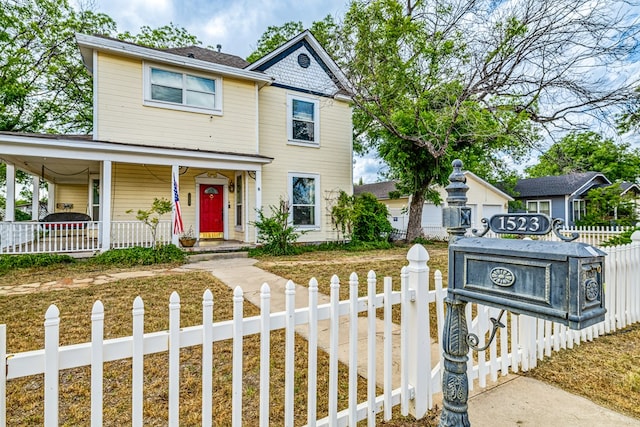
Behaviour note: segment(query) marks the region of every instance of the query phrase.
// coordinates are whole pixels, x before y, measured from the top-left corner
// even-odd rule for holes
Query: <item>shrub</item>
[[[172,211],[173,206],[171,201],[164,198],[159,199],[155,197],[151,207],[149,210],[138,210],[135,218],[142,222],[150,228],[152,239],[152,244],[155,248],[157,239],[157,230],[161,216]],[[132,213],[134,210],[127,210],[126,213]]]
[[[271,213],[270,217],[266,217],[262,209],[257,210],[258,220],[252,223],[258,230],[258,237],[259,241],[263,242],[262,251],[265,253],[276,256],[293,254],[299,252],[294,245],[300,235],[305,233],[297,230],[289,221],[289,204],[285,201],[281,199],[278,206],[269,206]]]
[[[631,243],[631,235],[636,231],[640,230],[640,227],[636,227],[621,233],[617,236],[611,238],[601,243],[601,246],[605,247],[608,246],[626,245]]]
[[[363,193],[355,198],[354,203],[353,228],[352,240],[363,242],[388,241],[393,229],[388,219],[388,209],[383,203],[379,202],[373,194],[369,193]]]
[[[136,247],[131,248],[110,250],[91,258],[88,262],[99,265],[108,265],[129,267],[139,265],[150,265],[160,263],[181,263],[186,261],[186,254],[179,248],[172,244],[152,248]]]
[[[0,255],[0,274],[6,274],[9,270],[14,269],[23,268],[44,267],[57,264],[65,264],[76,263],[75,259],[67,255],[49,254],[24,254],[20,255]]]

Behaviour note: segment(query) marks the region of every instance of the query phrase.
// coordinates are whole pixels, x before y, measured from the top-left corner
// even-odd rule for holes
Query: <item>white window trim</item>
[[[572,212],[573,220],[574,222],[578,220],[582,219],[582,211],[578,205],[578,215],[577,218],[575,214],[576,212],[576,202],[578,202],[578,204],[583,204],[584,208],[584,213],[586,216],[586,200],[584,199],[576,199],[572,200]]]
[[[212,115],[223,115],[222,97],[223,80],[221,76],[214,76],[194,71],[181,69],[174,67],[143,62],[143,105],[153,107],[183,111]],[[198,77],[209,79],[215,81],[215,102],[216,108],[212,109],[156,100],[151,99],[151,68],[159,69],[182,74],[186,74]]]
[[[292,94],[287,94],[287,136],[289,145],[294,145],[318,148],[320,145],[320,115],[319,100],[315,98],[310,98]],[[293,118],[292,111],[294,99],[315,104],[314,105],[314,141],[309,141],[294,139],[293,136]]]
[[[234,219],[235,231],[243,231],[246,218],[245,217],[246,195],[246,184],[243,172],[235,174],[235,198],[234,202],[235,204],[234,215],[236,216]],[[242,192],[240,200],[241,216],[241,224],[237,224],[238,198],[238,179],[240,178],[242,182]]]
[[[320,222],[321,221],[320,214],[320,201],[321,203],[320,194],[320,175],[318,174],[288,172],[288,192],[290,204],[289,209],[289,223],[297,229],[304,230],[315,230],[319,231],[321,229]],[[293,177],[304,178],[313,178],[315,181],[315,191],[314,214],[316,224],[312,225],[297,225],[293,224]]]
[[[541,213],[540,210],[540,203],[546,202],[549,203],[549,214],[548,214],[551,218],[552,214],[552,202],[549,198],[544,200],[527,200],[526,202],[526,206],[525,206],[527,213],[530,213],[528,207],[529,203],[536,203],[536,212],[533,213]]]

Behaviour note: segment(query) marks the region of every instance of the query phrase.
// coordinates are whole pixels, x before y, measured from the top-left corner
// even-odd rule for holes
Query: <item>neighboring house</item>
[[[173,199],[173,181],[177,180],[184,228],[192,227],[197,238],[257,242],[254,224],[258,208],[270,215],[269,206],[278,205],[280,198],[289,201],[292,224],[306,232],[300,241],[324,241],[336,238],[327,210],[330,196],[342,190],[352,194],[352,122],[348,83],[339,68],[309,32],[305,31],[251,65],[239,57],[198,47],[154,49],[109,38],[78,34],[76,38],[83,60],[93,77],[93,113],[94,127],[92,135],[43,135],[0,132],[0,160],[7,163],[10,177],[18,168],[49,182],[50,211],[63,211],[62,206],[74,206],[73,211],[85,213],[101,225],[101,250],[109,249],[115,222],[136,221],[133,212],[150,207],[154,198]],[[171,240],[176,244],[178,236],[172,232]],[[9,182],[9,194],[16,191]]]
[[[557,176],[550,176],[538,178],[522,179],[518,181],[514,189],[515,198],[523,203],[525,211],[531,213],[544,213],[553,218],[562,219],[567,226],[571,226],[586,213],[586,195],[591,189],[611,185],[610,181],[602,174],[597,172],[588,172]]]
[[[466,182],[469,188],[467,195],[468,200],[467,205],[471,207],[472,213],[472,227],[479,227],[481,218],[489,218],[495,214],[508,212],[508,202],[514,199],[510,196],[471,172],[465,171]],[[395,182],[390,181],[371,184],[366,184],[354,187],[354,194],[359,194],[367,192],[374,194],[378,200],[385,204],[389,210],[391,226],[398,230],[406,231],[409,215],[409,196],[406,195],[393,199],[388,195],[396,190]],[[442,208],[446,206],[447,191],[442,187],[437,187],[442,201],[441,205],[436,205],[431,202],[425,202],[422,214],[422,226],[428,235],[443,232],[442,215]]]
[[[633,200],[635,207],[636,214],[640,220],[640,187],[637,183],[623,182],[619,185],[621,185],[622,191],[621,196],[630,195]]]

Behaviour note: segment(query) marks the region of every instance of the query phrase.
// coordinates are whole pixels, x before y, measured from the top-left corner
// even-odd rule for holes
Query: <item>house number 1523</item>
[[[491,230],[496,233],[509,234],[524,234],[543,235],[549,233],[551,226],[551,222],[548,216],[541,214],[499,214],[491,217],[489,224]]]

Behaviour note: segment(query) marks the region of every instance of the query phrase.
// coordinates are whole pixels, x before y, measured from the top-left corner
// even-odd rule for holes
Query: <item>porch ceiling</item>
[[[77,159],[53,158],[34,156],[23,156],[3,155],[2,159],[14,164],[17,168],[27,172],[32,175],[43,177],[45,180],[56,184],[84,184],[88,182],[90,174],[100,174],[100,162],[91,160]]]

